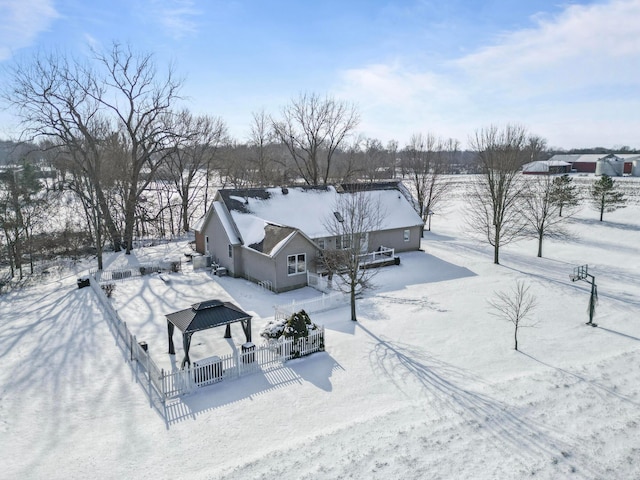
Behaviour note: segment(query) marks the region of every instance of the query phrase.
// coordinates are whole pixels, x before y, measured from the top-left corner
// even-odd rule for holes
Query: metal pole
[[[587,275],[590,279],[591,288],[591,292],[589,304],[589,322],[586,324],[595,327],[598,325],[593,323],[593,319],[595,311],[595,287],[596,289],[595,281],[595,277],[591,275]]]

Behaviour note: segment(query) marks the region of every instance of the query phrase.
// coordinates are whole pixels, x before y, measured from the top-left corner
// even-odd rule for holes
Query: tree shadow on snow
[[[334,372],[344,371],[343,367],[326,352],[319,352],[306,357],[295,360],[291,360],[282,366],[262,370],[257,373],[233,380],[227,380],[208,386],[200,388],[197,392],[166,403],[163,414],[168,429],[174,424],[189,420],[196,420],[199,415],[214,410],[239,402],[253,401],[257,397],[264,395],[279,389],[303,384],[307,382],[322,390],[330,392],[332,388],[331,378]]]
[[[640,338],[624,333],[620,332],[607,328],[603,327],[600,325],[598,325],[598,329],[624,337],[637,341],[640,341]]]
[[[615,228],[623,230],[636,231],[640,231],[640,226],[632,224],[620,223],[621,222],[608,221],[605,216],[601,222],[598,218],[571,218],[571,223],[592,226],[599,225],[601,226]]]
[[[386,376],[401,390],[411,382],[417,382],[427,394],[430,406],[436,406],[457,414],[471,427],[489,432],[496,443],[509,445],[512,452],[520,452],[530,461],[534,461],[542,456],[548,456],[552,458],[570,458],[572,446],[559,439],[551,437],[552,428],[534,421],[516,408],[485,394],[468,389],[465,384],[478,383],[479,379],[463,370],[436,358],[413,346],[384,340],[360,324],[357,325],[376,342],[370,355],[373,367]],[[585,465],[578,465],[584,471]]]
[[[521,351],[523,355],[545,366],[555,370],[563,374],[571,377],[581,382],[585,382],[590,386],[601,392],[603,397],[612,396],[636,406],[640,406],[640,404],[632,398],[624,395],[617,391],[587,377],[547,363],[529,354]],[[613,331],[599,327],[597,328],[618,334],[618,332]],[[623,334],[622,335],[636,340],[640,340],[640,339]]]

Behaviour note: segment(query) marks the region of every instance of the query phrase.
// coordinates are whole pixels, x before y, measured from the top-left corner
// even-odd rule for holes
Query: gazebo
[[[230,325],[236,322],[240,322],[244,331],[247,343],[251,341],[251,316],[232,303],[214,299],[194,304],[190,308],[165,315],[167,319],[169,354],[175,354],[175,347],[173,341],[174,326],[182,332],[183,338],[184,358],[180,367],[191,364],[189,356],[191,337],[195,332],[203,330],[226,325],[225,338],[231,338]]]

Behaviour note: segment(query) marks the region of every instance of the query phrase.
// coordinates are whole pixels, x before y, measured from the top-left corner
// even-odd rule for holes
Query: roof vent
[[[197,303],[196,303],[191,306],[194,311],[199,311],[211,308],[219,307],[225,304],[222,301],[215,299],[212,300],[205,301]]]
[[[335,213],[334,211],[334,215],[337,220],[342,223],[343,221],[344,223],[344,219],[341,214],[341,213],[336,211]]]

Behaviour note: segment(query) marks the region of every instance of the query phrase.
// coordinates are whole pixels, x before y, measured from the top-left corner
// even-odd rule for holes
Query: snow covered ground
[[[544,258],[536,258],[536,241],[525,241],[503,248],[500,267],[492,264],[492,250],[471,240],[464,228],[462,195],[446,212],[433,217],[432,232],[425,232],[423,251],[401,254],[401,265],[383,268],[374,279],[377,287],[358,303],[359,322],[350,322],[348,306],[312,316],[313,322],[326,325],[326,352],[286,363],[284,368],[210,386],[159,409],[153,407],[116,343],[91,289],[76,289],[76,274],[0,297],[0,478],[41,479],[85,478],[304,479],[365,478],[370,479],[525,478],[640,479],[640,204],[607,214],[602,224],[587,206],[569,221],[571,240],[544,242]],[[216,296],[230,299],[254,315],[254,342],[260,328],[273,314],[273,305],[320,295],[310,288],[275,296],[242,279],[218,278],[186,268],[166,282],[155,276],[118,283],[113,301],[135,335],[149,343],[152,356],[161,367],[171,369],[175,361],[166,352],[166,314]],[[497,291],[508,290],[518,279],[526,282],[539,301],[534,316],[537,326],[519,331],[520,353],[513,350],[513,326],[490,315],[487,300]],[[192,359],[225,353],[243,341],[239,326],[229,342],[217,328],[193,336]],[[590,285],[568,280],[574,265],[586,264],[597,280],[600,301],[595,315],[599,328],[585,326]],[[183,245],[144,248],[108,259],[109,267],[182,255]]]

